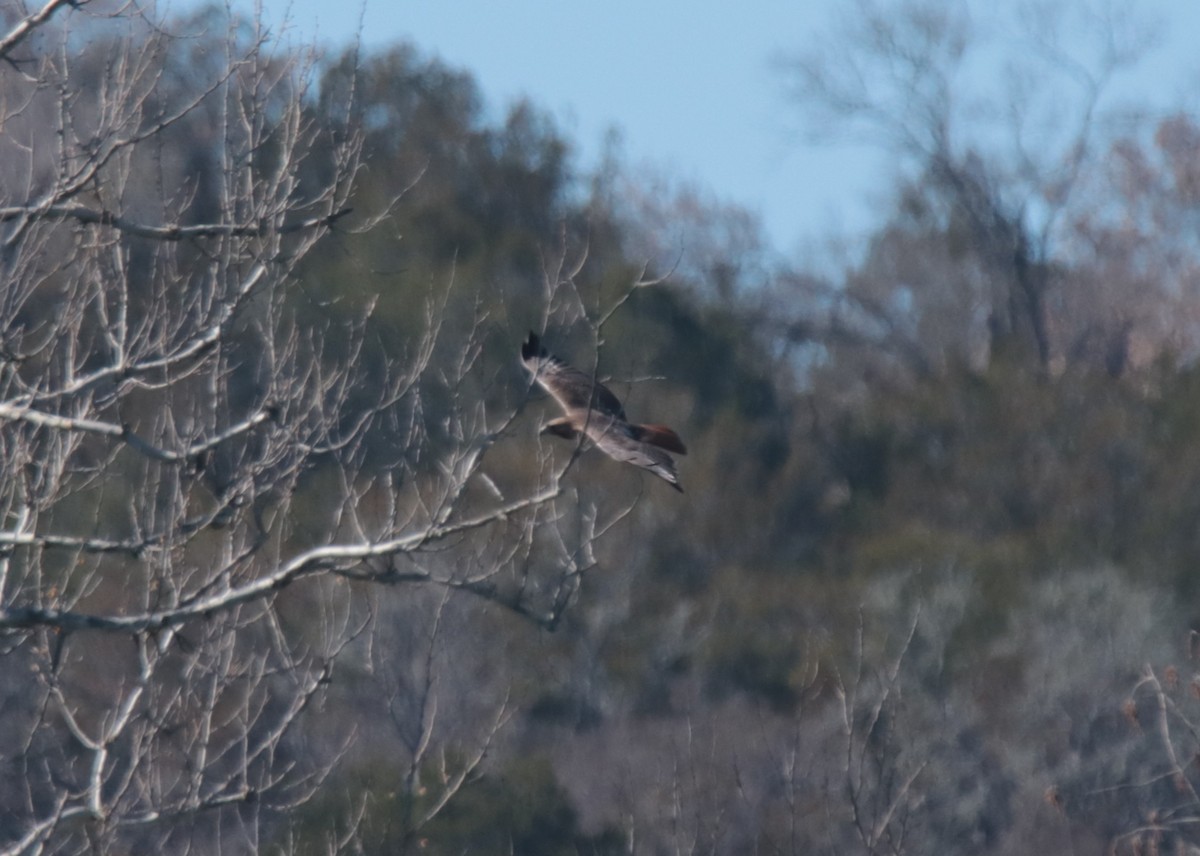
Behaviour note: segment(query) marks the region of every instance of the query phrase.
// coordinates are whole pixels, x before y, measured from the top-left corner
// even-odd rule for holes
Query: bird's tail
[[[663,425],[651,424],[641,425],[635,424],[631,426],[634,433],[634,439],[647,443],[677,454],[686,455],[687,451],[686,447],[679,436],[672,429]]]

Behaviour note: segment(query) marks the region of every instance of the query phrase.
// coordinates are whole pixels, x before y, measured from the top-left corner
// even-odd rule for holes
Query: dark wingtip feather
[[[521,350],[521,355],[523,360],[529,360],[546,355],[541,345],[539,337],[535,333],[531,331],[527,339],[523,344]]]

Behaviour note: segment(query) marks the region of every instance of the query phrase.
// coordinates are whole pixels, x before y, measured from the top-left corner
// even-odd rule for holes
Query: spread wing
[[[624,421],[626,417],[620,401],[614,394],[590,375],[572,367],[546,351],[536,334],[531,332],[521,351],[523,362],[538,382],[558,403],[563,410],[569,415],[590,409],[597,413]]]
[[[683,492],[678,482],[674,461],[666,451],[646,443],[635,440],[616,430],[621,426],[611,426],[607,430],[602,426],[588,427],[588,436],[601,450],[615,460],[628,463],[648,470],[666,481],[677,490]]]
[[[535,379],[557,402],[564,411],[565,417],[550,422],[543,430],[570,439],[582,432],[602,451],[615,460],[645,469],[664,480],[681,493],[674,460],[666,450],[687,453],[683,443],[673,431],[661,425],[630,425],[620,402],[613,393],[589,375],[570,366],[545,350],[536,334],[531,332],[521,351],[522,360]]]

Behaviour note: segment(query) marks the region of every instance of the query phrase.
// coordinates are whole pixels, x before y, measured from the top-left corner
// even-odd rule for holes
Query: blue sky
[[[833,16],[851,5],[843,0],[750,0],[740,3],[714,0],[367,0],[363,8],[348,0],[261,0],[265,18],[276,28],[288,27],[291,39],[337,45],[352,40],[360,22],[368,48],[404,39],[475,76],[492,108],[499,110],[524,95],[552,114],[577,149],[582,167],[593,161],[608,130],[619,129],[626,163],[646,166],[710,188],[717,197],[759,213],[776,248],[791,253],[832,236],[854,236],[872,227],[886,198],[876,188],[889,186],[889,160],[880,152],[844,144],[816,144],[806,141],[798,111],[787,99],[771,58],[809,44],[827,30]],[[1196,0],[1141,0],[1137,7],[1164,20],[1164,44],[1131,84],[1169,98],[1196,87],[1200,37],[1200,3]]]

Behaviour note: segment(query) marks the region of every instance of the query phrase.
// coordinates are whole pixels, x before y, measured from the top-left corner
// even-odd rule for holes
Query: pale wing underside
[[[559,404],[566,412],[587,410],[590,405],[596,412],[621,419],[626,419],[623,407],[615,395],[602,384],[583,372],[550,359],[541,360],[542,366],[537,375],[538,382]]]
[[[661,477],[675,488],[679,489],[674,460],[666,451],[651,445],[634,440],[613,429],[607,430],[588,427],[587,434],[597,447],[613,459],[646,469]]]
[[[550,355],[533,339],[532,345],[527,344],[523,357],[526,366],[534,374],[537,381],[558,403],[565,412],[594,410],[599,413],[625,420],[626,416],[620,401],[613,393],[591,375],[570,366]]]

